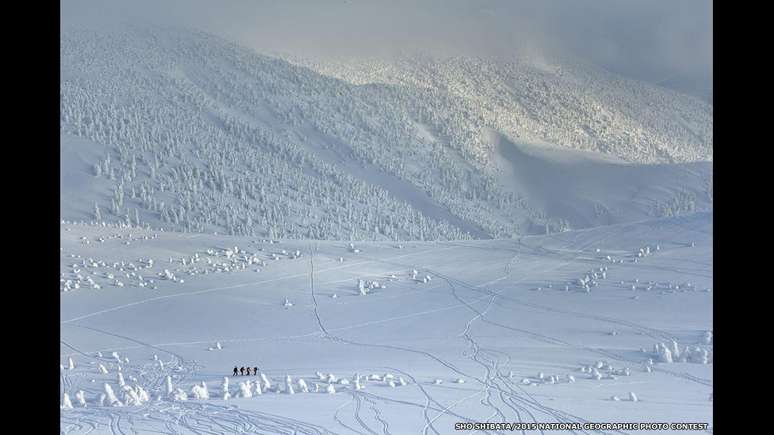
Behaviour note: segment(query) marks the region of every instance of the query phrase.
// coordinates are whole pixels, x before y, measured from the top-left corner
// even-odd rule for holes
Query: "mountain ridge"
[[[285,238],[423,240],[511,237],[544,229],[555,232],[569,227],[605,224],[611,220],[578,219],[555,210],[533,191],[513,189],[494,163],[499,153],[490,139],[490,129],[512,141],[506,129],[492,128],[460,94],[478,88],[472,83],[447,94],[435,87],[426,92],[405,85],[375,84],[360,86],[275,57],[264,55],[204,32],[179,29],[138,26],[109,31],[68,29],[62,33],[61,127],[65,149],[81,137],[94,145],[91,174],[112,184],[112,193],[79,191],[82,201],[62,203],[63,218],[95,220],[98,209],[109,210],[102,218],[193,232],[220,232]],[[684,185],[673,185],[645,200],[669,203],[685,189],[698,198],[711,172]],[[698,209],[711,207],[705,197],[698,199]],[[672,165],[670,169],[682,174],[682,165]],[[488,89],[476,98],[496,92]]]

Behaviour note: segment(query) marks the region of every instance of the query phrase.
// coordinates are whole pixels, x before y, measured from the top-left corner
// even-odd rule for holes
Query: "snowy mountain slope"
[[[713,145],[712,126],[712,105],[698,98],[616,75],[578,59],[521,58],[497,61],[472,58],[435,58],[431,56],[400,57],[394,60],[372,59],[329,59],[318,61],[286,55],[287,60],[360,86],[389,85],[412,87],[429,100],[448,99],[461,108],[462,114],[452,114],[466,131],[464,138],[451,132],[450,143],[460,139],[480,149],[479,157],[486,160],[487,143],[481,131],[490,128],[497,130],[513,141],[546,142],[565,148],[604,153],[635,163],[668,163],[712,160]],[[429,116],[437,118],[445,115],[438,113]]]
[[[668,216],[712,209],[712,192],[711,188],[712,164],[708,162],[677,164],[634,165],[603,158],[594,153],[574,152],[542,146],[515,144],[497,134],[493,138],[496,145],[496,165],[503,170],[498,178],[503,186],[509,186],[522,193],[527,200],[545,210],[547,215],[561,217],[572,228],[582,228],[648,219],[654,216]]]
[[[587,118],[575,112],[588,105],[587,113],[599,113],[598,107],[568,96],[557,99],[539,94],[509,99],[492,110],[484,100],[500,101],[497,82],[506,78],[538,80],[542,72],[509,70],[478,76],[493,67],[470,62],[451,68],[445,83],[411,84],[412,77],[428,77],[427,72],[405,73],[406,82],[364,85],[330,77],[275,57],[258,54],[212,36],[188,30],[141,27],[97,31],[66,27],[61,35],[61,154],[75,153],[79,158],[62,157],[62,174],[73,174],[73,181],[62,180],[62,216],[68,219],[95,220],[98,207],[101,219],[194,232],[214,232],[288,238],[406,240],[438,240],[501,237],[573,227],[661,216],[663,212],[648,214],[643,203],[673,203],[675,192],[702,192],[711,176],[686,178],[684,166],[670,166],[662,173],[665,189],[646,191],[631,208],[622,202],[615,218],[578,218],[564,210],[587,207],[587,198],[577,198],[581,205],[552,204],[553,199],[502,176],[497,147],[488,138],[490,129],[511,138],[535,129],[555,132],[544,136],[564,145],[576,143],[577,135],[555,136]],[[642,138],[623,145],[621,133],[633,125],[612,121],[613,136],[596,135],[593,146],[579,139],[577,146],[615,154],[639,162],[711,158],[711,133],[706,133],[707,121],[711,126],[711,109],[676,95],[612,81],[599,94],[632,110],[615,109],[617,116],[651,126],[640,130]],[[639,106],[656,100],[681,112],[699,134],[694,142],[668,119],[674,114],[663,107],[650,111]],[[518,108],[514,101],[531,101],[529,112],[554,114],[535,117]],[[570,96],[566,79],[548,86]],[[710,208],[708,199],[696,197],[696,210]],[[503,111],[510,113],[509,123],[495,122]],[[546,107],[538,111],[533,105],[545,100]],[[529,120],[531,127],[513,127]],[[663,160],[656,150],[667,150]],[[596,87],[605,81],[595,76]]]
[[[471,421],[518,422],[684,421],[712,423],[712,338],[712,292],[712,213],[697,213],[686,216],[509,240],[439,242],[373,243],[286,241],[271,243],[256,238],[174,233],[67,223],[61,224],[61,340],[61,394],[67,394],[74,408],[60,411],[63,434],[168,431],[186,433],[214,432],[377,433],[454,433],[454,423]],[[233,366],[257,366],[272,385],[249,389],[253,397],[240,397],[240,382],[260,380],[260,376],[230,376]],[[670,364],[653,347],[661,342],[671,349],[673,339],[678,348]],[[361,296],[358,280],[379,282]],[[222,378],[229,377],[229,400],[223,400]],[[287,375],[296,394],[288,394]],[[75,398],[82,391],[85,407]],[[300,378],[311,392],[304,394]]]

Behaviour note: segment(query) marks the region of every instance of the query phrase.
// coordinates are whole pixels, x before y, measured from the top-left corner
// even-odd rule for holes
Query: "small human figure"
[[[238,372],[238,368],[235,366],[233,370],[233,376],[237,376]]]
[[[258,367],[254,367],[253,370],[253,375],[257,375]]]
[[[241,367],[240,370],[241,375],[243,375],[244,377],[245,373],[245,367]]]

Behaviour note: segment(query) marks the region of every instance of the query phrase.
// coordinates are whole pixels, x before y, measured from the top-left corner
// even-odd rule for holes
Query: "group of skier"
[[[250,371],[251,371],[250,367],[245,368],[245,367],[238,368],[235,366],[233,370],[233,376],[237,376],[238,374],[245,375],[251,375]],[[257,375],[258,369],[258,367],[253,367],[252,369],[252,375]]]

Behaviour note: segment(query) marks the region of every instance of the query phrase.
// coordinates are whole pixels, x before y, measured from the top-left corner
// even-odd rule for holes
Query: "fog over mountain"
[[[158,0],[118,1],[71,0],[62,4],[62,22],[64,26],[75,23],[108,26],[116,22],[152,23],[196,28],[235,40],[261,51],[275,51],[310,57],[394,56],[419,52],[443,56],[481,56],[507,60],[517,56],[570,56],[584,59],[616,73],[709,98],[712,94],[712,2],[705,0],[595,0],[487,0],[479,1],[457,0],[307,0],[285,1],[263,0]]]

